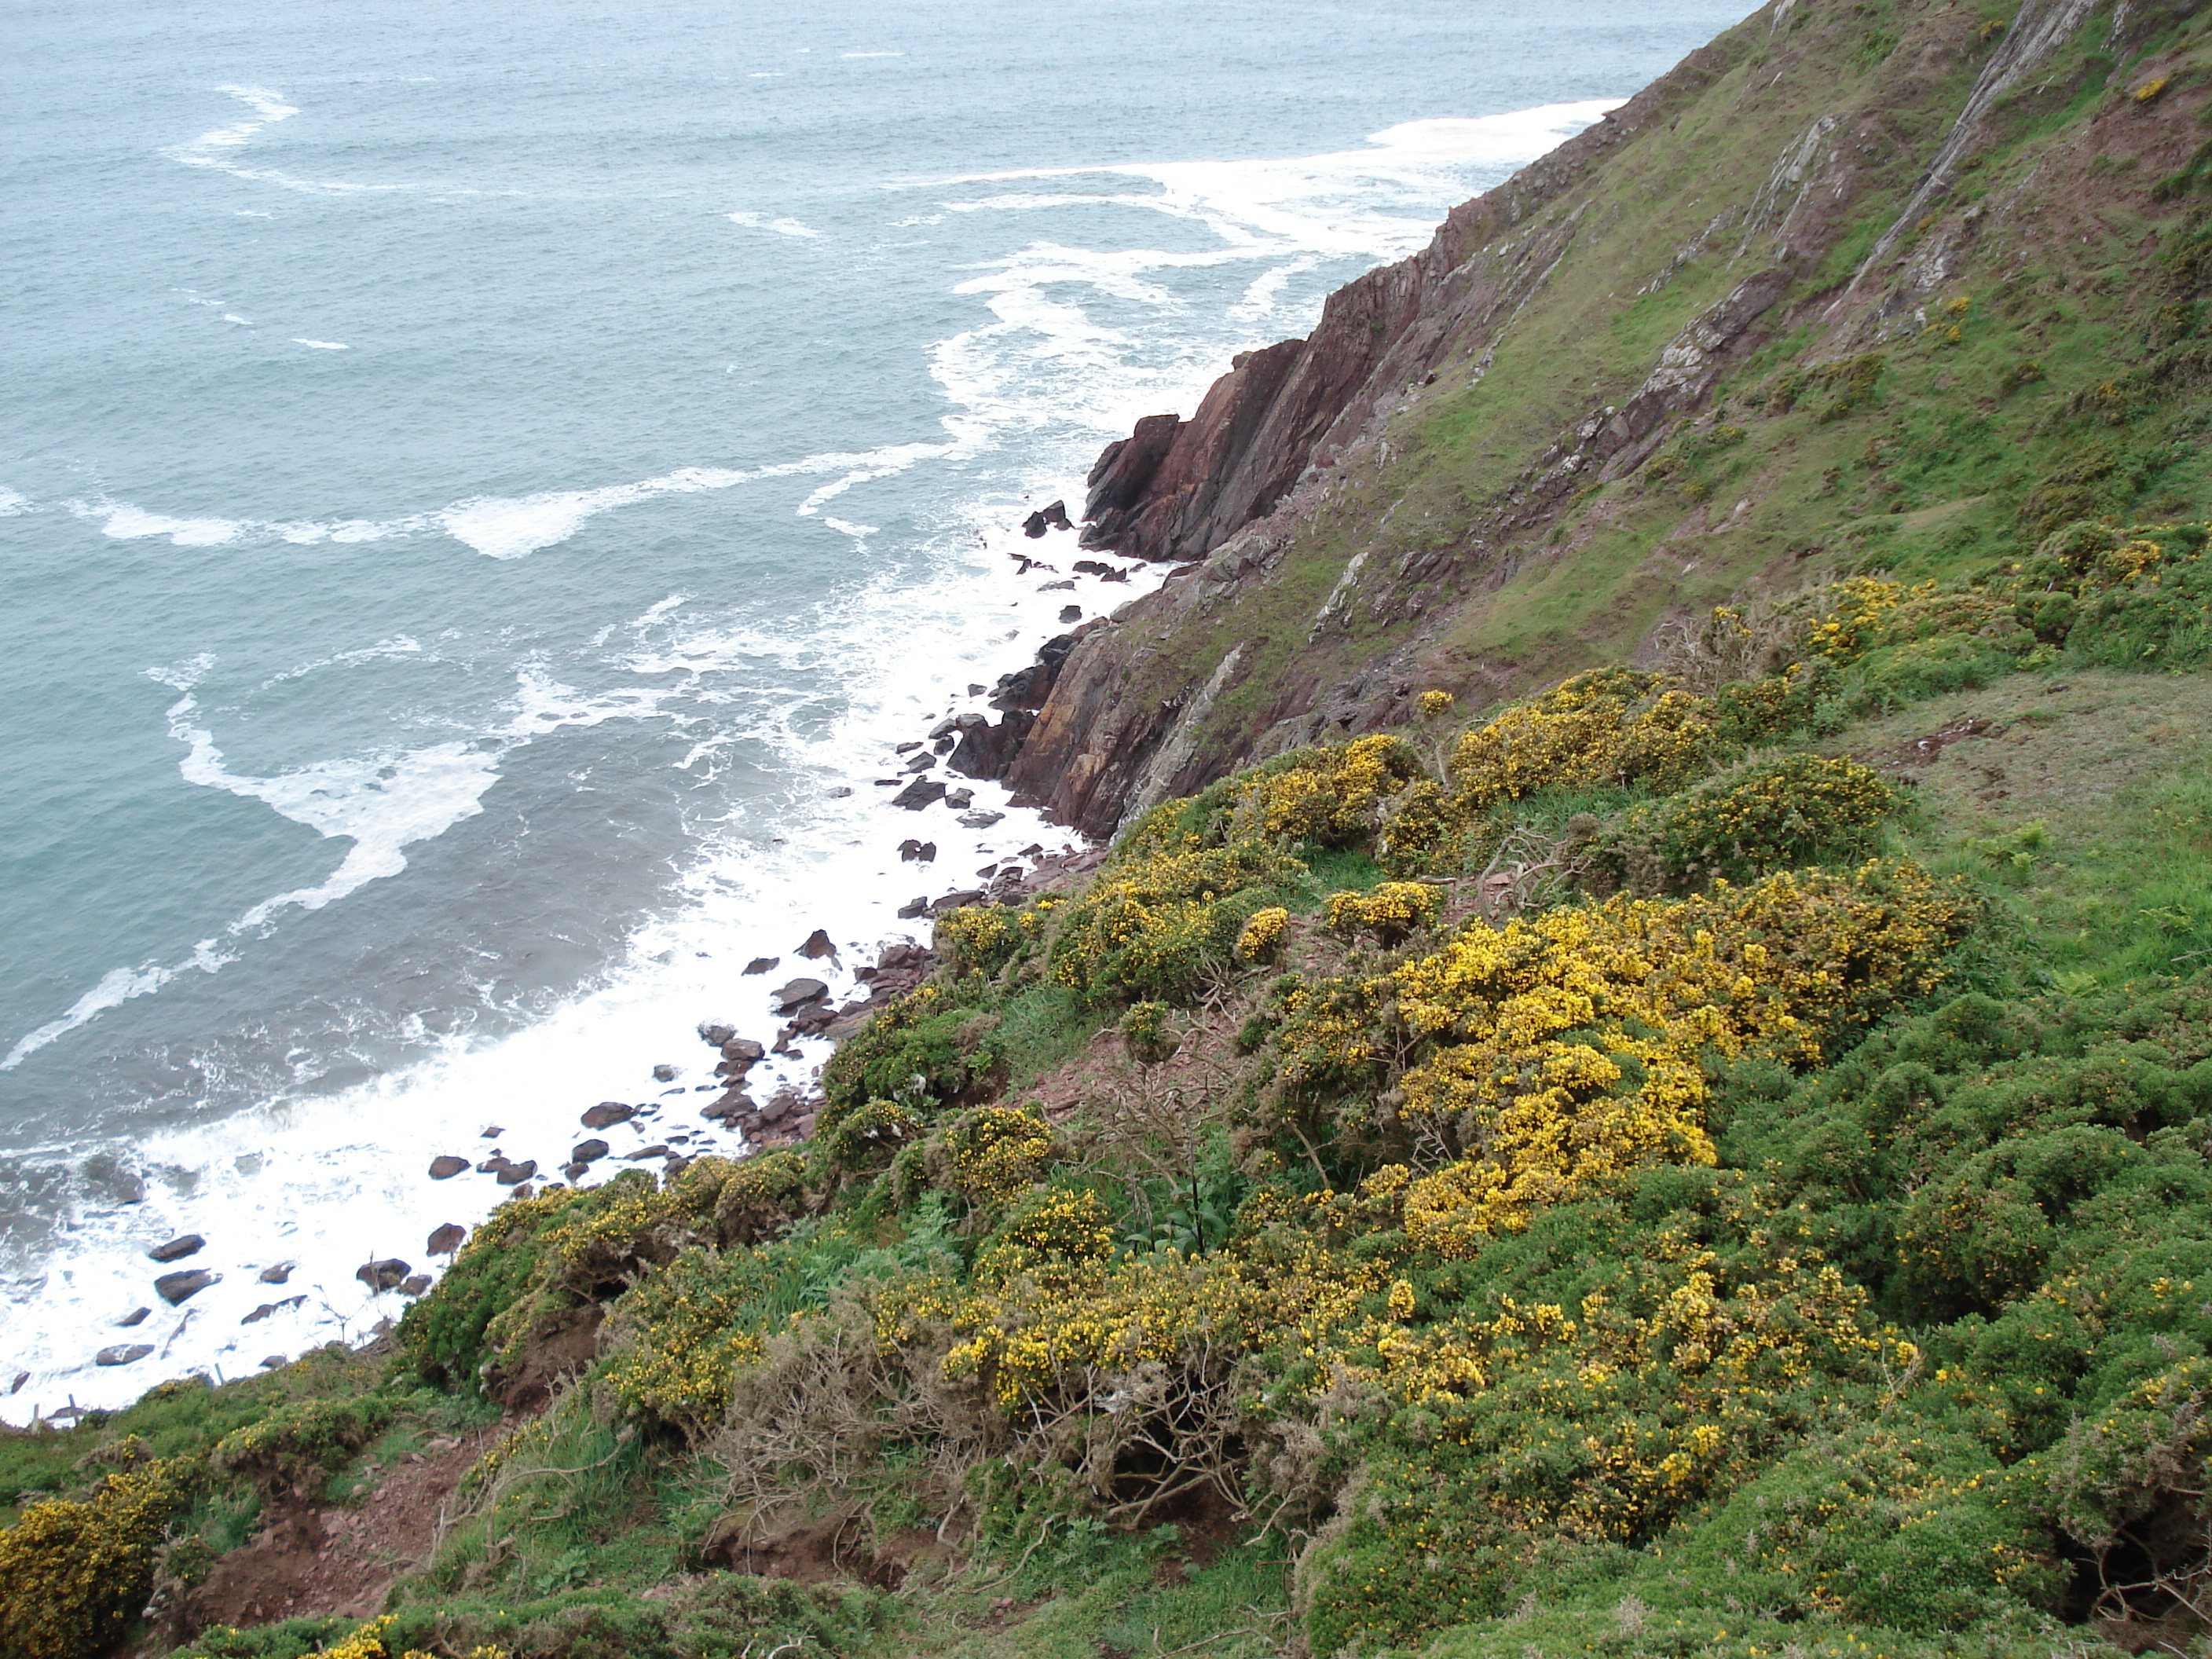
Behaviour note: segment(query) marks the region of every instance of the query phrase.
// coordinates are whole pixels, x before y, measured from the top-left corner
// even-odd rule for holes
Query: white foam
[[[346,343],[326,341],[300,337],[293,337],[291,343],[319,349],[328,350],[346,350],[351,348]]]
[[[764,229],[788,237],[798,239],[817,239],[822,233],[800,222],[788,217],[769,217],[752,211],[733,211],[724,216],[732,222],[748,228]]]
[[[174,546],[218,546],[238,539],[242,526],[236,520],[212,518],[184,519],[146,512],[125,505],[106,510],[103,533],[112,538],[124,540],[166,536]]]
[[[32,511],[33,505],[30,498],[15,490],[0,486],[0,517],[13,516]]]

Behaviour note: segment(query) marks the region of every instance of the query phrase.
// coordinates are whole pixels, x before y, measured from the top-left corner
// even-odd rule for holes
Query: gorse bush
[[[153,1581],[155,1550],[168,1523],[206,1478],[205,1465],[198,1460],[157,1459],[104,1476],[83,1499],[51,1499],[29,1505],[15,1525],[0,1533],[0,1652],[36,1659],[72,1659],[104,1650],[119,1642],[144,1605]]]

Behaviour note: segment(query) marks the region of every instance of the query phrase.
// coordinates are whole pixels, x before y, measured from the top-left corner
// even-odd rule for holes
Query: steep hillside
[[[1018,788],[1095,834],[1268,753],[1402,720],[1413,690],[1440,686],[1475,708],[1601,661],[1647,659],[1667,627],[1745,593],[1782,593],[1858,568],[1954,574],[2032,544],[2056,523],[2088,509],[2172,511],[2196,499],[2203,380],[2198,234],[2207,96],[2195,6],[2031,0],[2013,18],[2000,6],[1798,0],[1763,10],[1507,185],[1455,211],[1425,252],[1340,290],[1312,336],[1244,357],[1187,422],[1156,416],[1100,461],[1085,533],[1095,545],[1194,563],[1075,645],[1008,774]]]
[[[1346,289],[1313,340],[1247,357],[1189,422],[1156,420],[1101,460],[1094,538],[1202,559],[1025,677],[1043,708],[995,738],[1070,817],[1121,832],[1095,868],[1012,902],[951,908],[872,1017],[844,1030],[805,1139],[507,1202],[385,1337],[217,1388],[192,1377],[58,1428],[1,1431],[0,1659],[179,1651],[202,1659],[773,1659],[774,1655],[1683,1659],[2066,1659],[2212,1643],[2212,488],[2201,462],[2212,260],[2212,37],[2192,12],[2028,0],[2014,16],[1960,5],[1778,0],[1594,131],[1448,224],[1428,255]]]

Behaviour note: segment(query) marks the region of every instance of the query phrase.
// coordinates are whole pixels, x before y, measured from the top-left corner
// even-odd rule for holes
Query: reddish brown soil
[[[246,1627],[291,1617],[330,1614],[366,1618],[379,1610],[393,1581],[424,1562],[436,1541],[441,1510],[477,1456],[513,1425],[501,1423],[403,1461],[356,1508],[300,1506],[279,1512],[254,1542],[219,1559],[208,1579],[185,1595],[179,1614],[182,1633],[188,1637],[215,1624]]]

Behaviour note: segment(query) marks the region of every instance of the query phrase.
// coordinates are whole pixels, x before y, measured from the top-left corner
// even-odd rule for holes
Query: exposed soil
[[[404,1460],[355,1508],[304,1505],[282,1510],[251,1544],[218,1559],[210,1577],[182,1598],[177,1620],[185,1638],[216,1624],[246,1627],[291,1617],[317,1615],[370,1616],[379,1610],[392,1583],[425,1561],[437,1540],[441,1512],[464,1475],[487,1448],[514,1425],[504,1422]]]
[[[793,1526],[763,1538],[747,1538],[742,1526],[720,1523],[709,1535],[702,1553],[708,1562],[735,1571],[810,1585],[856,1582],[883,1589],[896,1589],[918,1572],[925,1580],[940,1577],[956,1559],[956,1553],[929,1531],[908,1528],[871,1550],[866,1522],[849,1515]]]

